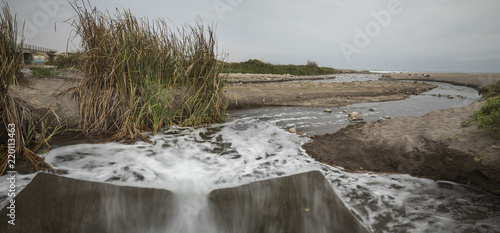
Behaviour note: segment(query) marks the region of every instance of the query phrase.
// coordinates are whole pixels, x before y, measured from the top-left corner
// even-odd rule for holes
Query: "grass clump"
[[[482,152],[479,152],[477,156],[474,157],[474,161],[477,163],[481,162],[482,160],[485,156],[486,155]]]
[[[76,13],[76,19],[73,23],[74,30],[81,38],[82,53],[79,61],[84,78],[77,89],[81,121],[80,128],[86,133],[97,134],[114,132],[110,140],[149,140],[141,134],[141,130],[151,130],[155,132],[164,126],[176,124],[188,126],[221,122],[225,114],[226,105],[223,99],[224,77],[219,75],[223,65],[217,61],[215,33],[212,28],[199,23],[193,26],[186,25],[177,29],[170,29],[164,20],[150,21],[134,17],[130,11],[118,11],[113,15],[100,11],[84,3],[80,5],[74,2],[73,7]]]
[[[78,60],[81,55],[81,52],[77,52],[73,53],[68,53],[62,54],[58,56],[53,60],[46,63],[48,65],[53,65],[57,67],[57,69],[72,68],[80,69],[80,68]]]
[[[483,90],[480,91],[482,94],[484,98],[488,99],[496,96],[500,96],[500,81],[498,81],[494,84],[486,86]]]
[[[44,77],[49,76],[57,76],[57,72],[55,68],[51,68],[42,66],[33,66],[35,67],[31,67],[32,76],[40,77],[40,76]]]
[[[11,86],[22,84],[25,80],[21,73],[21,67],[22,59],[21,46],[17,43],[18,38],[17,21],[11,14],[8,5],[7,5],[2,8],[2,11],[0,17],[0,114],[0,121],[2,125],[1,132],[3,137],[7,135],[6,131],[9,124],[15,125],[15,137],[13,138],[16,142],[16,152],[21,152],[20,148],[24,147],[24,142],[23,127],[27,118],[24,114],[26,110],[20,103],[20,102],[11,96],[8,91]],[[2,142],[2,146],[6,145]]]
[[[17,160],[22,157],[31,162],[37,170],[43,165],[50,168],[46,163],[27,147],[28,129],[31,116],[27,108],[21,104],[21,100],[15,98],[9,94],[9,89],[14,85],[21,85],[27,82],[21,73],[21,66],[23,59],[21,51],[23,40],[18,43],[18,34],[16,17],[11,14],[7,3],[2,9],[0,17],[0,126],[0,136],[1,140],[0,151],[0,176],[7,169],[8,161],[13,159]],[[12,142],[13,139],[15,142],[15,158],[8,156],[6,146]]]
[[[326,67],[319,67],[316,62],[312,61],[308,61],[306,65],[274,65],[269,63],[265,63],[259,60],[255,59],[251,59],[247,61],[239,63],[227,63],[224,68],[223,72],[228,73],[247,73],[270,74],[280,74],[303,75],[318,75],[331,74],[338,73],[338,71],[332,68]]]
[[[492,135],[498,139],[500,139],[500,96],[495,96],[497,97],[492,97],[488,99],[486,103],[482,106],[480,110],[476,111],[472,116],[472,120],[477,123],[478,127],[482,129],[486,132]]]
[[[474,112],[471,117],[461,122],[462,127],[467,127],[477,122],[478,128],[483,129],[487,133],[493,136],[498,139],[500,139],[500,80],[494,84],[487,86],[483,91],[482,89],[483,98],[487,99],[486,103],[482,106],[480,110]]]

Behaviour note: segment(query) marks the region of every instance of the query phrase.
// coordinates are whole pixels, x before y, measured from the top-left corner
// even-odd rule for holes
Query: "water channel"
[[[59,147],[41,156],[55,168],[68,170],[66,177],[131,186],[150,187],[172,190],[176,195],[178,214],[164,232],[217,232],[217,226],[213,226],[202,214],[207,205],[207,194],[215,189],[237,186],[259,180],[275,178],[315,170],[321,171],[335,191],[368,229],[374,232],[500,232],[500,198],[489,193],[448,181],[437,181],[400,174],[349,173],[338,168],[319,163],[308,156],[300,146],[312,139],[287,132],[288,127],[294,127],[300,132],[311,134],[331,133],[349,124],[343,110],[361,112],[367,121],[380,120],[387,116],[398,117],[422,115],[434,110],[468,105],[481,97],[474,89],[443,83],[432,83],[439,86],[423,95],[412,96],[408,99],[399,101],[357,104],[339,108],[332,108],[332,113],[323,112],[324,108],[280,107],[237,110],[231,112],[231,120],[225,123],[197,129],[174,127],[156,135],[148,134],[153,144],[141,142],[131,145],[115,143],[97,144],[81,144]],[[364,80],[359,76],[343,77],[343,81],[370,81],[378,77],[369,76]],[[19,178],[18,187],[26,186],[34,175],[24,175]],[[439,94],[455,96],[455,98],[439,97]],[[5,187],[5,179],[1,179],[0,187]],[[198,223],[193,225],[193,219],[202,219]],[[2,197],[2,207],[7,197]]]

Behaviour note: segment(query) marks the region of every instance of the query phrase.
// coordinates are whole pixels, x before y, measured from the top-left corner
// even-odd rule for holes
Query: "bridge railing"
[[[53,52],[52,53],[58,52],[56,50],[43,47],[39,46],[32,45],[28,44],[23,44],[22,49],[26,50],[37,51],[49,53]]]

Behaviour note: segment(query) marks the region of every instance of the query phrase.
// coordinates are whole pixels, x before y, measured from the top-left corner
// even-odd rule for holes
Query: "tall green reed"
[[[147,140],[141,133],[142,129],[156,132],[162,127],[175,124],[189,126],[221,122],[224,118],[226,106],[223,98],[224,78],[219,75],[222,68],[217,59],[215,34],[212,27],[207,27],[199,21],[193,26],[185,25],[180,28],[170,28],[164,20],[151,21],[133,16],[129,10],[119,11],[112,15],[108,12],[102,12],[86,3],[79,4],[76,2],[72,4],[77,16],[73,24],[74,30],[81,38],[83,53],[80,58],[80,64],[85,77],[78,89],[78,95],[81,120],[80,127],[84,132],[95,134],[114,132],[110,140],[128,139],[134,141],[138,139]]]

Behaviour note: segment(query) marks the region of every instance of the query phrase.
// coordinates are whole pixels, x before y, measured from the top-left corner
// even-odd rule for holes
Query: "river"
[[[357,104],[340,108],[332,108],[332,113],[323,112],[324,108],[309,108],[287,107],[240,110],[231,112],[232,119],[225,123],[197,129],[174,127],[156,135],[146,134],[154,143],[139,142],[133,145],[115,143],[97,144],[80,144],[56,148],[41,156],[55,168],[68,170],[67,177],[123,185],[167,189],[176,193],[178,214],[164,232],[217,232],[217,226],[211,225],[210,221],[198,221],[193,225],[192,219],[207,219],[200,215],[207,204],[207,194],[214,189],[237,186],[254,181],[290,175],[313,170],[320,170],[348,208],[352,210],[366,227],[374,232],[500,232],[500,198],[489,193],[448,181],[437,181],[400,174],[352,173],[317,162],[309,156],[300,146],[312,139],[287,132],[289,127],[295,127],[298,131],[312,134],[331,133],[349,124],[343,110],[362,112],[366,120],[379,120],[387,116],[399,117],[424,114],[437,109],[464,106],[480,99],[475,89],[436,82],[439,87],[424,94],[399,101]],[[24,175],[19,177],[18,188],[25,186],[34,175]],[[455,95],[454,100],[437,95]],[[7,187],[3,178],[0,186]]]

